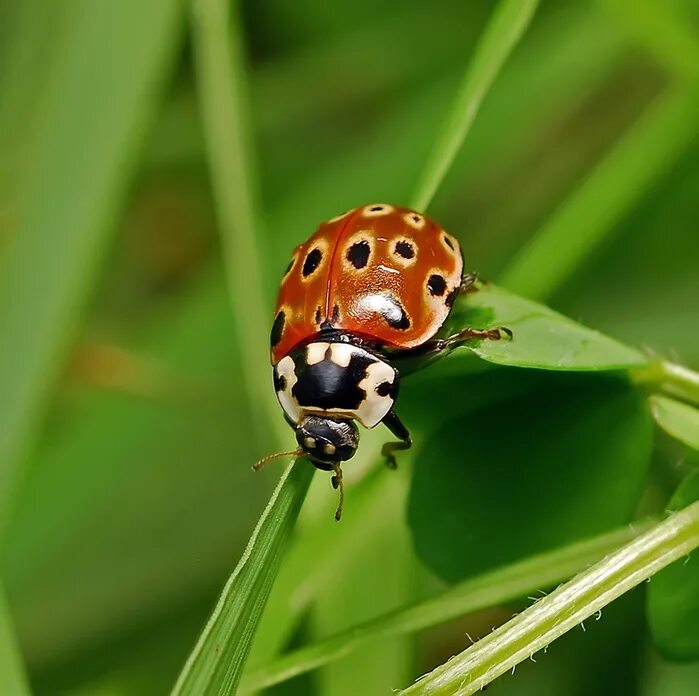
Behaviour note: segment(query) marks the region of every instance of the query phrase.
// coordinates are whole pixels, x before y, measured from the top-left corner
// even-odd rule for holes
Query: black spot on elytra
[[[339,307],[336,303],[333,307],[331,319],[332,323],[336,323],[339,321],[340,315]]]
[[[377,386],[375,390],[378,395],[382,397],[389,396],[395,400],[396,392],[396,385],[395,381],[391,383],[384,381]]]
[[[318,267],[322,259],[322,253],[320,249],[315,248],[309,252],[305,259],[302,271],[303,276],[307,277],[313,273]]]
[[[285,376],[277,374],[275,369],[274,376],[274,386],[276,392],[282,392],[286,390],[287,385],[287,381]]]
[[[404,240],[396,242],[395,249],[395,253],[406,259],[412,259],[415,255],[413,245],[408,242]]]
[[[315,323],[319,325],[321,324],[322,317],[321,312],[321,308],[317,307],[315,314]]]
[[[445,293],[446,289],[446,282],[444,277],[438,274],[433,274],[428,278],[427,286],[429,290],[431,295],[436,296],[441,296]]]
[[[370,208],[370,211],[375,212],[381,211],[385,208],[384,207],[383,205],[378,205]]]
[[[328,351],[322,360],[310,366],[301,358],[295,359],[297,380],[292,389],[293,395],[301,407],[314,407],[322,409],[337,409],[354,410],[360,407],[367,393],[357,385],[367,376],[367,368],[376,361],[360,354],[353,354],[348,366],[344,367],[332,361]]]
[[[445,300],[445,305],[450,308],[452,307],[459,292],[459,288],[456,288],[449,292]]]
[[[382,313],[382,314],[388,325],[395,329],[406,330],[410,327],[410,321],[403,307],[396,299],[389,297],[391,307],[386,307]]]
[[[371,251],[371,248],[367,240],[362,240],[351,245],[346,252],[346,259],[357,269],[363,268],[367,265]]]
[[[285,278],[290,272],[293,267],[295,262],[295,258],[292,258],[283,274]]]
[[[280,342],[283,332],[285,324],[285,315],[284,311],[279,311],[275,318],[271,332],[270,337],[271,346],[274,347]]]
[[[415,214],[414,213],[411,217],[412,220],[417,224],[419,224],[420,223],[422,219],[419,215]]]
[[[454,246],[452,242],[449,238],[448,236],[444,235],[443,238],[444,242],[450,249],[454,250]]]

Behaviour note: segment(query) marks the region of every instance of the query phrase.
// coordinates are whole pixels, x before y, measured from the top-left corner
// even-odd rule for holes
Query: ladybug
[[[357,422],[369,430],[382,422],[398,440],[384,444],[381,452],[390,468],[396,466],[395,451],[410,448],[412,441],[408,430],[393,408],[398,395],[401,364],[406,358],[437,356],[472,338],[498,340],[512,333],[502,328],[483,330],[467,328],[440,340],[434,337],[447,319],[458,294],[474,289],[475,276],[463,274],[463,257],[458,241],[439,225],[415,210],[386,204],[375,204],[358,207],[321,224],[315,233],[295,249],[281,281],[271,334],[271,361],[274,372],[274,389],[287,421],[295,431],[299,449],[262,459],[254,468],[259,468],[271,459],[285,454],[306,455],[317,468],[333,472],[332,486],[340,489],[340,503],[335,516],[339,521],[343,505],[342,463],[353,457],[360,441]]]

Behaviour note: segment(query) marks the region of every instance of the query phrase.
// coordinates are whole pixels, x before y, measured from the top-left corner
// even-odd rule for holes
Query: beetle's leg
[[[478,291],[478,287],[477,283],[478,279],[478,275],[475,273],[467,273],[462,276],[461,283],[458,289],[458,294],[464,294],[473,293]]]
[[[333,468],[335,473],[332,477],[331,482],[334,489],[339,489],[339,503],[335,514],[335,518],[338,522],[341,518],[344,501],[344,495],[343,474],[339,463],[334,463]]]
[[[390,409],[382,421],[390,431],[394,435],[401,441],[397,442],[389,442],[384,444],[382,448],[382,455],[385,459],[387,466],[392,469],[396,468],[397,464],[394,452],[409,449],[412,445],[412,440],[408,430],[397,415],[393,409]]]
[[[509,329],[505,327],[495,327],[488,329],[478,329],[466,327],[443,339],[435,339],[433,348],[438,352],[447,349],[451,349],[456,347],[466,341],[475,339],[498,340],[506,339],[511,340],[513,337],[513,332]]]

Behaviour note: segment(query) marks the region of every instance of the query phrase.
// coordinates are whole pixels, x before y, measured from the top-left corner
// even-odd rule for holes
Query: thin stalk
[[[330,637],[286,655],[246,674],[240,686],[240,693],[244,694],[266,688],[337,660],[346,656],[369,641],[413,633],[461,616],[509,601],[557,584],[582,570],[650,527],[654,523],[648,520],[552,551],[529,558],[464,581],[427,600],[387,613],[338,633]]]
[[[247,394],[249,407],[254,411],[258,440],[269,449],[269,424],[280,424],[277,433],[281,434],[282,423],[274,400],[269,370],[263,357],[268,354],[269,309],[266,305],[260,253],[263,237],[259,230],[259,217],[256,211],[256,181],[252,142],[249,125],[248,93],[242,33],[237,8],[226,0],[194,0],[193,5],[193,33],[198,87],[215,202],[221,228],[226,274],[233,317],[242,354],[244,387]]]
[[[501,675],[509,671],[591,616],[597,615],[608,604],[670,564],[688,554],[699,545],[699,501],[676,513],[543,598],[475,644],[425,676],[400,693],[407,695],[466,695],[476,693]]]
[[[690,403],[699,406],[699,374],[686,367],[669,361],[659,360],[652,362],[646,367],[631,372],[631,376],[637,383],[650,386],[669,395]]]
[[[429,205],[440,184],[446,175],[475,119],[482,102],[504,63],[528,27],[538,4],[538,0],[501,0],[493,12],[475,50],[473,58],[469,64],[445,125],[428,159],[417,186],[411,204],[416,210],[425,210]]]

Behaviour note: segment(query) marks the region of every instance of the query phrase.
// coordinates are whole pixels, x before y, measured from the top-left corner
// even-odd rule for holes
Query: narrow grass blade
[[[656,421],[668,434],[692,448],[699,451],[699,410],[688,405],[666,397],[658,396],[652,396],[650,400],[651,410]]]
[[[287,468],[255,528],[244,554],[226,584],[215,608],[176,682],[172,694],[178,696],[211,693],[222,695],[235,693],[256,629],[272,587],[292,530],[311,481],[314,469],[307,460],[301,458]]]
[[[16,696],[23,696],[28,695],[30,691],[26,676],[14,635],[11,619],[4,595],[4,592],[0,590],[0,693]]]
[[[676,560],[688,554],[699,545],[699,501],[672,515],[662,522],[624,546],[536,603],[458,655],[434,670],[400,693],[408,695],[466,695],[476,693],[499,676],[509,671],[591,616],[598,614],[606,605]]]
[[[411,203],[412,207],[419,210],[426,209],[453,162],[477,114],[482,101],[504,63],[526,30],[537,7],[539,0],[501,0],[495,9],[477,46],[456,97],[449,116],[424,169]]]
[[[679,78],[694,80],[699,76],[699,40],[692,30],[692,22],[689,16],[682,16],[682,5],[661,0],[601,0],[601,4],[609,9],[618,21],[650,51],[672,73]]]
[[[594,251],[613,229],[615,225],[663,176],[685,150],[699,129],[699,88],[683,91],[671,90],[660,97],[621,140],[528,244],[500,278],[500,283],[509,289],[532,299],[543,300],[551,296]]]
[[[416,632],[472,612],[500,604],[549,587],[574,575],[650,527],[652,521],[645,521],[594,538],[529,558],[456,584],[437,596],[377,617],[311,645],[292,652],[247,674],[240,686],[240,693],[249,693],[286,680],[346,656],[368,641]]]
[[[60,37],[39,96],[34,101],[31,144],[24,153],[20,190],[3,211],[15,225],[3,231],[0,265],[0,395],[0,523],[3,523],[20,462],[31,449],[51,388],[60,373],[76,331],[82,309],[87,300],[128,181],[138,146],[159,100],[158,96],[167,77],[179,33],[181,0],[155,0],[146,4],[133,0],[114,3],[67,3]],[[14,127],[21,133],[23,122]]]
[[[269,311],[265,295],[260,258],[263,241],[256,212],[256,179],[248,117],[248,103],[242,35],[237,12],[227,0],[195,0],[193,7],[193,30],[198,86],[215,201],[222,233],[225,265],[233,316],[244,363],[243,379],[249,406],[255,413],[259,440],[269,444],[269,432],[261,432],[263,424],[279,424],[278,434],[283,425],[274,399],[269,368],[264,358],[268,353]]]

